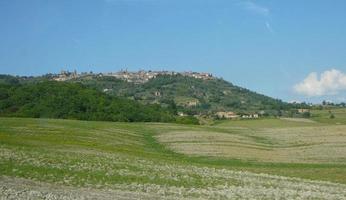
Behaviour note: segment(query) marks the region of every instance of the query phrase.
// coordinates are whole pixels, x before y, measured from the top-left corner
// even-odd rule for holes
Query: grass
[[[303,198],[305,194],[298,186],[307,191],[311,191],[311,195],[320,198],[346,198],[346,187],[337,183],[346,183],[346,171],[345,160],[337,158],[337,163],[334,159],[318,160],[324,155],[318,156],[318,151],[326,151],[322,148],[312,149],[317,156],[313,162],[305,162],[296,156],[291,164],[272,155],[272,159],[266,160],[258,155],[258,151],[254,151],[247,154],[251,160],[243,157],[234,157],[235,149],[231,156],[222,156],[181,151],[172,145],[193,145],[198,152],[218,149],[220,142],[232,144],[241,144],[250,148],[265,149],[272,149],[284,147],[299,149],[300,145],[305,145],[312,138],[318,141],[327,138],[326,142],[334,145],[335,141],[345,141],[343,133],[337,131],[344,126],[316,123],[291,122],[277,119],[226,122],[211,126],[203,126],[151,123],[121,123],[42,119],[0,118],[0,177],[24,178],[30,180],[80,188],[86,187],[126,191],[135,193],[144,192],[151,195],[158,194],[168,197],[181,198],[201,197],[206,198],[272,198],[276,195],[286,198]],[[324,135],[325,131],[317,132],[317,137],[311,137],[311,133],[316,133],[322,126],[324,130],[336,132],[337,137]],[[292,130],[300,130],[299,133],[291,133]],[[320,182],[315,181],[328,181],[334,183]],[[244,192],[244,187],[251,192]],[[340,153],[341,158],[346,154]],[[206,149],[205,142],[209,145]]]
[[[346,131],[346,127],[342,125],[335,125],[320,123],[313,123],[304,121],[290,121],[278,119],[263,119],[259,120],[251,120],[225,121],[214,126],[210,126],[175,129],[171,127],[160,130],[160,134],[155,136],[159,141],[175,151],[183,154],[192,156],[197,163],[202,161],[212,165],[216,164],[222,167],[231,166],[232,169],[252,171],[258,173],[265,173],[319,180],[325,180],[342,183],[346,183]]]
[[[332,124],[346,124],[346,108],[340,108],[338,109],[332,109],[314,110],[312,112],[312,119],[321,123]],[[332,113],[334,116],[334,118],[331,118]]]
[[[163,132],[157,137],[159,141],[166,144],[176,151],[186,154],[193,155],[215,156],[242,159],[256,160],[266,162],[297,163],[344,163],[346,156],[346,126],[341,125],[339,126],[333,126],[313,127],[309,126],[305,127],[275,128],[261,128],[257,129],[241,128],[232,128],[203,131],[187,131]]]

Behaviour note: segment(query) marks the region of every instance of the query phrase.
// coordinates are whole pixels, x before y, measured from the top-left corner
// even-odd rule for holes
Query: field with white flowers
[[[210,126],[195,126],[155,123],[128,123],[92,122],[69,120],[0,118],[0,199],[206,199],[346,199],[346,125],[302,120],[273,119],[223,122]]]

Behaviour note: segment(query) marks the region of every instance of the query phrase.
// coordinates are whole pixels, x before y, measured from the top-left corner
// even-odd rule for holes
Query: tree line
[[[26,84],[22,84],[12,80],[9,82],[0,82],[0,116],[13,117],[55,118],[86,120],[108,121],[131,122],[171,122],[186,123],[186,120],[182,120],[175,116],[176,111],[172,107],[163,108],[157,104],[144,105],[133,100],[108,95],[102,92],[78,83],[74,83],[50,81],[37,82]]]

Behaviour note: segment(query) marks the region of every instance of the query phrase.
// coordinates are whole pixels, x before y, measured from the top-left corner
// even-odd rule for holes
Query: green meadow
[[[319,111],[313,114],[312,120],[298,119],[270,119],[227,121],[222,121],[212,125],[182,125],[166,123],[123,123],[49,119],[13,118],[0,118],[0,196],[17,199],[39,199],[49,195],[59,198],[70,198],[133,199],[191,199],[195,198],[210,199],[271,199],[275,198],[312,199],[346,199],[346,125],[342,118],[346,116],[344,110],[336,110],[334,120],[326,117],[330,113]]]

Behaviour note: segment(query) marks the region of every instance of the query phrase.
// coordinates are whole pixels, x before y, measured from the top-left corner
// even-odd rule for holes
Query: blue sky
[[[20,75],[38,75],[50,72],[58,72],[63,69],[68,70],[104,72],[115,71],[122,69],[135,70],[141,69],[210,72],[233,83],[267,95],[289,101],[293,100],[317,102],[323,99],[335,101],[346,101],[346,0],[292,0],[286,1],[280,0],[173,0],[48,0],[1,0],[0,5],[0,73]]]

